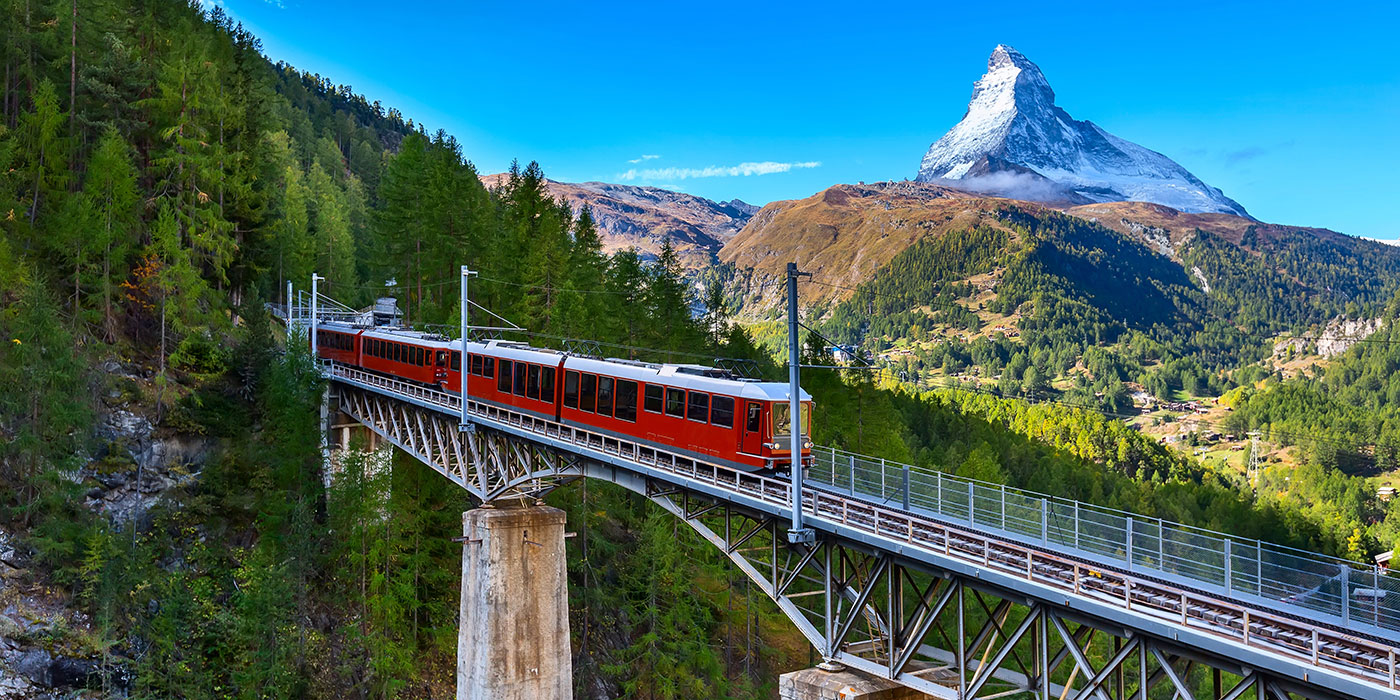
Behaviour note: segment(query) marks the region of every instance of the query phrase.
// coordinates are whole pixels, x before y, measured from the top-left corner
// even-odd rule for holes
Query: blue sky
[[[671,3],[464,2],[435,4],[297,0],[216,0],[261,38],[268,56],[328,77],[456,136],[482,172],[503,171],[513,158],[539,161],[552,179],[661,185],[715,199],[741,198],[752,203],[803,197],[835,183],[912,178],[928,145],[960,119],[989,53],[998,42],[1013,45],[1042,68],[1067,112],[1173,158],[1268,222],[1326,227],[1359,236],[1400,239],[1396,167],[1400,160],[1400,62],[1393,50],[1400,12],[1395,3],[1172,3],[1155,10],[1146,3]]]

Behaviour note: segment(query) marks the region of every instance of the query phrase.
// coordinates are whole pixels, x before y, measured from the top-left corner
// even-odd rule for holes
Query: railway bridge
[[[464,514],[464,565],[458,697],[567,697],[570,691],[563,516],[538,504],[548,492],[583,478],[607,480],[640,494],[680,519],[719,550],[782,609],[823,660],[821,667],[787,675],[780,681],[783,698],[991,698],[1015,696],[1058,700],[1336,698],[1399,699],[1400,580],[1346,562],[1127,513],[820,447],[799,491],[802,522],[813,536],[790,537],[795,491],[786,475],[746,471],[484,402],[339,363],[321,362],[329,386],[324,413],[327,432],[363,429],[415,457],[470,493],[482,507]],[[306,327],[338,309],[295,303],[280,312],[291,328]],[[328,436],[328,449],[348,443],[343,434]]]

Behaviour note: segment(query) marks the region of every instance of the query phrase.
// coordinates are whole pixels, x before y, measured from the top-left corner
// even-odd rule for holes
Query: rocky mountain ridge
[[[1039,67],[1013,48],[999,44],[989,57],[987,72],[977,81],[965,117],[931,146],[922,160],[917,179],[926,182],[952,181],[975,191],[1041,201],[1080,204],[1111,201],[1153,201],[1186,212],[1217,212],[1249,217],[1243,207],[1166,156],[1116,136],[1089,121],[1077,121],[1055,103],[1055,93]]]
[[[634,247],[646,258],[653,258],[660,250],[662,241],[669,238],[687,265],[696,267],[708,264],[717,251],[740,231],[760,208],[737,199],[721,202],[661,188],[596,182],[572,183],[547,180],[547,187],[552,196],[569,204],[576,213],[587,205],[596,223],[607,253]],[[487,186],[497,186],[506,175],[496,174],[482,177]]]

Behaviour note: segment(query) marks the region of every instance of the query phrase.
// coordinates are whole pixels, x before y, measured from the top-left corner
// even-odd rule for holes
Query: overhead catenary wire
[[[1280,342],[1292,340],[1301,340],[1306,342],[1337,341],[1357,344],[1362,343],[1384,345],[1400,345],[1400,339],[1382,338],[1375,338],[1371,336],[1335,336],[1288,334],[1265,334],[1234,328],[1235,332],[1241,335],[1267,341]],[[866,288],[854,287],[820,280],[808,277],[805,282],[839,290],[869,295],[873,297],[913,305],[915,301],[911,295],[886,294]]]

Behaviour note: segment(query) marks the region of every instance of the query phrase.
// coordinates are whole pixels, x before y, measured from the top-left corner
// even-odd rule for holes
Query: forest
[[[395,455],[389,469],[360,454],[326,486],[316,432],[322,383],[305,354],[284,346],[263,304],[280,300],[284,281],[324,275],[326,293],[355,306],[391,294],[419,327],[457,324],[459,265],[477,268],[473,299],[531,332],[521,339],[553,346],[583,336],[618,354],[656,360],[743,357],[771,374],[778,367],[727,314],[719,284],[696,285],[667,246],[653,263],[630,250],[604,255],[592,217],[549,197],[539,165],[513,166],[499,186],[489,188],[456,141],[324,77],[267,60],[257,40],[216,6],[179,2],[3,0],[0,93],[0,525],[17,534],[37,565],[6,591],[56,589],[89,623],[29,640],[99,664],[99,688],[138,698],[418,698],[450,695],[455,655],[460,513],[472,504],[420,463]],[[966,392],[915,391],[853,371],[827,369],[803,379],[820,406],[815,437],[825,444],[1360,559],[1395,538],[1397,517],[1355,542],[1302,498],[1254,499],[1230,481],[1091,410]],[[808,665],[811,651],[771,603],[713,549],[645,500],[604,484],[579,484],[550,496],[581,534],[568,553],[577,696],[645,698],[772,697],[777,673]],[[986,364],[1035,389],[1083,356],[1099,377],[1126,381],[1144,371],[1222,389],[1204,300],[1178,277],[1132,278],[1107,235],[1070,220],[1028,221],[1006,212],[1016,237],[1039,241],[1006,258],[1009,235],[997,228],[909,252],[910,270],[942,259],[941,276],[905,290],[886,280],[858,293],[839,328],[854,334],[861,302],[895,315],[904,304],[940,309],[949,323],[976,323],[949,301],[966,292],[951,280],[1004,265],[1017,306],[1040,309],[1023,342],[949,343],[943,362]],[[1378,345],[1356,350],[1338,372],[1240,395],[1239,421],[1296,432],[1278,413],[1297,401],[1333,401],[1386,384],[1394,407],[1393,351]],[[126,513],[96,508],[117,482],[141,491],[146,456],[106,428],[116,419],[149,423],[155,440],[205,446],[200,463],[167,469],[162,497]],[[1096,300],[1146,290],[1155,301],[1128,320],[1094,311]],[[1375,410],[1360,420],[1378,441],[1394,440],[1394,415]],[[1107,269],[1106,289],[1077,282]],[[1104,338],[1127,338],[1107,350],[1094,345]],[[1184,327],[1194,340],[1171,345]]]

